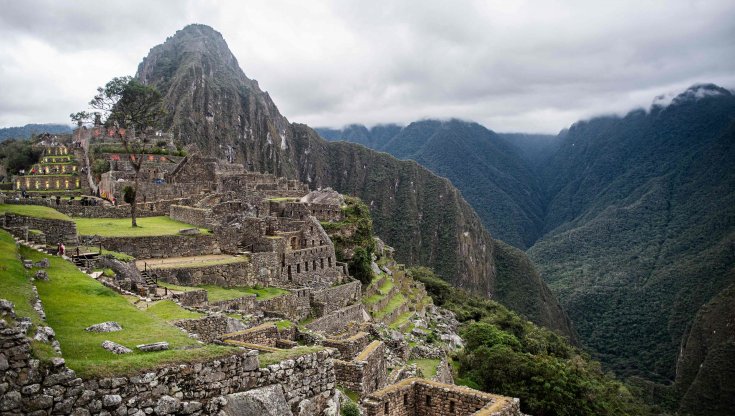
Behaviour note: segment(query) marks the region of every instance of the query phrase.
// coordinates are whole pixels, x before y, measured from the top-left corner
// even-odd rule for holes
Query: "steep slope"
[[[493,241],[476,214],[448,180],[438,177],[413,162],[401,162],[386,154],[372,151],[356,144],[326,142],[308,126],[290,123],[281,115],[267,93],[260,90],[258,84],[245,76],[221,35],[208,26],[191,25],[179,31],[162,45],[154,47],[140,65],[136,76],[144,82],[156,87],[162,92],[169,113],[167,123],[180,143],[195,145],[205,153],[245,164],[247,168],[302,180],[314,187],[332,186],[340,192],[357,195],[371,206],[377,232],[401,253],[400,261],[410,264],[427,264],[456,285],[486,296],[493,296],[499,283],[511,278],[510,274],[497,274],[493,257]],[[572,333],[563,314],[537,316],[545,311],[559,311],[555,299],[537,299],[544,304],[532,310],[518,309],[531,318],[557,323],[566,335]],[[545,284],[531,275],[522,275],[535,284]]]
[[[536,175],[518,151],[504,138],[476,123],[454,120],[443,121],[425,120],[413,123],[399,130],[395,125],[377,126],[370,129],[357,125],[348,126],[343,130],[317,129],[319,133],[331,140],[344,140],[362,144],[377,150],[387,152],[398,158],[414,160],[437,174],[448,178],[476,210],[493,236],[517,247],[528,248],[539,236],[543,228],[543,206],[541,186]],[[396,133],[387,139],[387,133]]]
[[[604,117],[576,124],[566,134],[559,150],[547,167],[545,177],[551,199],[545,223],[548,233],[529,250],[529,254],[561,300],[585,343],[622,374],[637,374],[650,379],[673,380],[675,359],[683,334],[699,308],[734,281],[731,270],[735,264],[735,169],[735,97],[728,91],[712,86],[697,86],[682,94],[669,107],[654,107],[650,113],[635,111],[624,117]]]
[[[735,407],[735,336],[735,285],[730,285],[699,310],[695,319],[683,342],[677,366],[676,388],[682,396],[679,412],[684,415],[730,415]],[[731,275],[735,272],[731,269]]]

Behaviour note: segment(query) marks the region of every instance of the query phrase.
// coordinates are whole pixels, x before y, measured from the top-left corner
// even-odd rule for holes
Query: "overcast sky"
[[[424,118],[459,118],[477,121],[493,130],[555,133],[580,119],[607,113],[621,113],[636,107],[648,107],[656,95],[679,91],[694,83],[711,82],[735,89],[735,0],[677,1],[616,0],[612,1],[437,1],[359,0],[173,1],[130,0],[122,1],[30,1],[0,0],[0,128],[34,122],[68,122],[68,114],[83,108],[98,87],[114,76],[132,75],[147,51],[190,22],[207,24],[221,32],[249,78],[257,79],[289,120],[317,127],[394,122],[401,124]]]

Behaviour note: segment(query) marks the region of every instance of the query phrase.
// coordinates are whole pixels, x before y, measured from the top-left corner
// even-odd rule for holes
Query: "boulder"
[[[35,276],[34,276],[36,280],[48,281],[49,278],[47,272],[44,270],[38,270],[35,274]]]
[[[41,268],[48,268],[50,265],[48,258],[43,258],[43,259],[35,264],[36,267]]]
[[[229,416],[250,415],[273,416],[294,416],[285,398],[283,387],[279,384],[274,384],[269,386],[243,392],[226,395],[227,403],[222,409],[222,413]]]
[[[185,228],[187,229],[183,229],[179,230],[179,234],[184,235],[195,235],[200,234],[200,230],[197,228]]]
[[[158,401],[154,409],[155,413],[159,415],[177,414],[182,406],[181,402],[177,399],[171,396],[163,395]]]
[[[168,350],[169,348],[169,343],[165,341],[161,341],[163,342],[158,342],[149,344],[145,344],[137,345],[136,348],[144,352],[151,352],[155,351]]]
[[[107,340],[102,343],[102,347],[107,350],[110,351],[115,354],[125,354],[130,353],[133,351],[132,350],[124,346],[108,340]]]
[[[14,307],[13,303],[10,301],[6,299],[0,299],[0,316],[6,316],[6,315],[12,318],[15,318]]]
[[[96,332],[114,332],[122,330],[122,328],[119,323],[112,321],[109,321],[97,324],[96,324],[86,328],[85,331]]]

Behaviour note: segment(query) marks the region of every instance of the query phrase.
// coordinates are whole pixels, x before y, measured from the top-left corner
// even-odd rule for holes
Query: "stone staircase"
[[[157,284],[156,281],[156,275],[151,271],[147,269],[144,270],[140,272],[147,285],[151,286],[155,286]]]

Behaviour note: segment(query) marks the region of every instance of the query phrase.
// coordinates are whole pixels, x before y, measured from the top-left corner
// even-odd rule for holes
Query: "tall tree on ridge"
[[[136,218],[136,203],[139,181],[139,175],[144,159],[145,145],[149,140],[148,134],[160,125],[165,115],[163,107],[161,94],[153,87],[143,84],[134,78],[129,76],[114,78],[103,87],[97,87],[97,95],[88,103],[93,112],[83,111],[69,115],[74,122],[91,120],[95,113],[101,113],[105,125],[109,128],[114,128],[114,132],[121,141],[130,158],[130,162],[134,171],[134,184],[131,192],[126,193],[126,202],[131,203],[131,227],[137,227]]]

